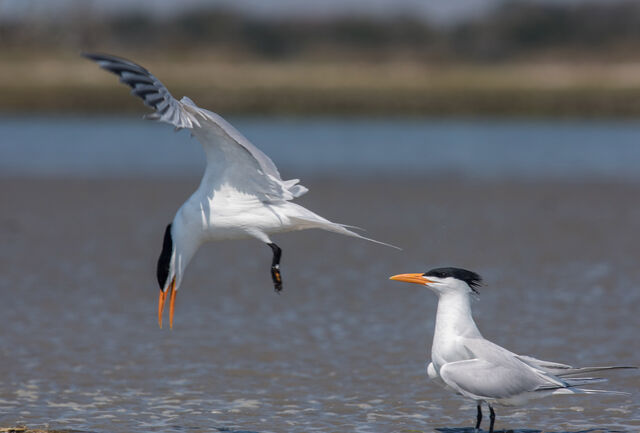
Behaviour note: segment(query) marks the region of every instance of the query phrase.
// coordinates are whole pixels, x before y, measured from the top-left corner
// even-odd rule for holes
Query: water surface
[[[0,424],[110,432],[152,431],[361,432],[456,431],[473,426],[476,407],[428,382],[425,371],[433,329],[436,300],[426,289],[387,280],[394,273],[425,271],[435,266],[456,265],[480,272],[486,283],[473,310],[483,335],[517,352],[571,364],[638,364],[640,292],[640,184],[631,166],[637,167],[637,147],[630,146],[640,130],[636,124],[529,124],[526,145],[508,142],[523,125],[509,123],[399,122],[397,131],[415,130],[415,142],[399,131],[400,140],[390,146],[391,123],[323,121],[241,119],[237,123],[269,153],[289,177],[300,177],[311,191],[298,202],[331,219],[366,228],[369,236],[404,247],[402,252],[316,230],[276,236],[283,253],[284,292],[275,295],[269,277],[270,249],[255,241],[221,242],[204,246],[190,265],[178,297],[174,329],[157,329],[155,267],[164,228],[187,195],[198,185],[199,149],[184,133],[175,135],[156,125],[111,118],[42,121],[28,127],[29,119],[4,118],[0,165],[12,175],[0,178],[0,292],[4,322],[0,342]],[[630,392],[629,397],[561,396],[537,402],[528,408],[498,408],[496,428],[556,432],[637,432],[640,428],[640,374],[619,371],[602,387]],[[559,130],[567,148],[533,144]],[[408,169],[400,177],[385,169],[384,161]],[[439,171],[436,156],[460,154]],[[431,143],[438,128],[453,147]],[[287,141],[285,129],[309,140]],[[518,170],[512,170],[496,149],[504,151]],[[473,132],[461,140],[451,139],[467,127]],[[42,136],[50,137],[53,150],[43,150]],[[163,151],[148,153],[149,139]],[[556,159],[536,154],[542,150],[556,152]],[[351,145],[368,155],[359,161]],[[577,171],[549,169],[561,163]],[[427,133],[425,148],[418,144],[422,133]],[[487,142],[505,136],[502,146]],[[330,152],[316,150],[325,141]],[[92,140],[78,139],[99,131]],[[343,148],[346,159],[334,157]],[[424,160],[433,170],[422,170]]]
[[[237,128],[271,157],[285,175],[292,177],[304,177],[314,174],[386,175],[392,177],[407,173],[488,178],[550,179],[599,178],[640,181],[640,122],[622,121],[522,121],[451,119],[238,118],[231,120]],[[185,131],[173,134],[170,126],[133,117],[20,117],[2,116],[0,120],[0,172],[6,175],[123,176],[191,176],[201,171],[204,164],[200,145]]]

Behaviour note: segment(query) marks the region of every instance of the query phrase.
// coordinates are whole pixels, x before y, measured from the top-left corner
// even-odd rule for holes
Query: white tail
[[[365,237],[346,228],[347,226],[332,222],[300,206],[297,208],[304,209],[304,215],[288,216],[291,220],[299,225],[301,229],[304,228],[316,228],[344,235],[361,239],[382,245],[400,250],[402,249],[397,246]]]

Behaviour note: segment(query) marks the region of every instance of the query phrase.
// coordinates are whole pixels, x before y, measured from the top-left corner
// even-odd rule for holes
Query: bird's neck
[[[440,295],[437,310],[435,329],[432,348],[432,355],[433,361],[437,364],[441,364],[458,360],[465,359],[465,353],[459,351],[459,346],[456,342],[457,337],[476,338],[482,337],[472,317],[470,301],[471,301],[469,294],[465,293],[447,293]]]
[[[176,278],[176,286],[179,286],[185,270],[201,244],[203,240],[201,234],[200,225],[187,223],[190,219],[185,217],[184,210],[182,207],[177,214],[173,221],[172,233],[174,245],[174,261],[172,269]],[[191,218],[191,220],[200,221],[197,219]]]
[[[437,310],[435,330],[436,335],[441,334],[445,336],[457,336],[474,337],[480,335],[479,331],[473,319],[472,315],[470,302],[471,300],[469,294],[465,293],[449,293],[440,295]]]

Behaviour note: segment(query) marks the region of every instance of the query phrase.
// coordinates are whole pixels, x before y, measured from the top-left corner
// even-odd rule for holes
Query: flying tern
[[[448,389],[477,403],[476,431],[480,428],[482,417],[482,401],[488,405],[490,412],[490,433],[493,432],[495,417],[494,404],[509,406],[522,405],[530,400],[557,394],[595,394],[628,395],[622,392],[580,388],[606,379],[580,376],[599,371],[637,367],[616,366],[576,368],[568,365],[537,359],[530,356],[519,355],[483,338],[472,317],[470,301],[472,296],[477,295],[481,277],[475,273],[462,268],[435,268],[427,272],[395,275],[389,279],[423,285],[435,292],[439,299],[431,355],[432,359],[427,368],[429,378]]]
[[[160,288],[158,311],[158,321],[161,328],[165,301],[169,296],[170,324],[172,328],[175,299],[186,268],[196,251],[204,242],[231,239],[254,238],[267,244],[272,252],[271,275],[275,291],[282,291],[282,278],[280,268],[281,248],[272,241],[270,235],[275,233],[316,228],[391,246],[362,236],[350,230],[344,225],[332,222],[299,205],[292,203],[293,199],[299,197],[308,191],[297,179],[283,180],[273,161],[218,114],[199,107],[190,98],[175,99],[164,85],[144,67],[128,60],[110,55],[83,53],[83,56],[97,62],[102,68],[119,76],[121,82],[132,88],[131,94],[141,98],[145,104],[156,111],[145,117],[172,125],[177,129],[189,129],[191,133],[203,146],[206,155],[207,165],[199,187],[179,209],[172,222],[166,227],[162,249],[157,265],[157,277]]]

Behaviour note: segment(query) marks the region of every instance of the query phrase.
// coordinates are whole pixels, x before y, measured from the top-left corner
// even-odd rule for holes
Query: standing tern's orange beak
[[[425,285],[428,283],[432,283],[434,281],[429,280],[424,277],[422,273],[408,273],[406,274],[401,274],[395,275],[390,277],[390,280],[394,280]]]
[[[175,276],[171,282],[167,290],[168,291],[164,291],[160,290],[159,298],[158,311],[158,323],[160,328],[162,328],[162,317],[167,294],[169,291],[170,301],[170,329],[172,329],[174,309],[175,300],[177,292],[175,289]]]

